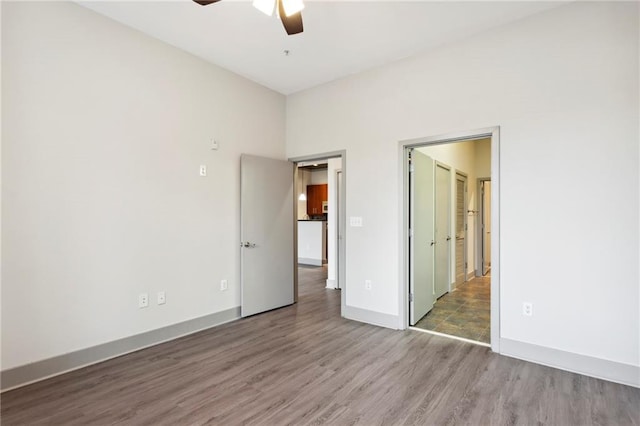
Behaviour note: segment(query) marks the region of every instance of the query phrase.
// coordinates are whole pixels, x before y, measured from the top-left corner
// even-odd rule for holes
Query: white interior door
[[[434,301],[434,288],[433,284],[434,274],[433,266],[434,262],[434,161],[429,157],[415,150],[412,150],[412,171],[410,175],[410,227],[412,231],[410,238],[410,325],[414,325],[433,308]]]
[[[456,204],[455,227],[455,265],[456,277],[455,281],[457,285],[461,284],[466,281],[467,268],[466,265],[466,244],[467,226],[466,217],[467,203],[466,199],[467,191],[467,180],[466,176],[460,174],[456,174]]]
[[[272,159],[242,154],[241,160],[241,315],[244,317],[292,304],[294,300],[294,216],[293,186],[294,164],[286,161]]]
[[[440,164],[436,164],[435,171],[435,263],[434,267],[435,273],[435,295],[436,299],[447,293],[449,289],[450,263],[450,216],[451,194],[451,171]]]
[[[482,275],[486,275],[488,273],[491,266],[491,181],[483,181],[482,190],[482,229],[483,233],[482,250]]]

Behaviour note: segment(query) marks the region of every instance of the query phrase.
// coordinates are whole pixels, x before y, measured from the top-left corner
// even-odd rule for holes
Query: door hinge
[[[465,263],[465,271],[466,271],[468,267],[468,263],[466,261]]]
[[[411,238],[413,237],[413,229],[409,229],[409,234],[408,232],[409,238]]]
[[[415,166],[412,164],[410,164],[409,167],[409,172],[411,173],[415,172]]]
[[[409,301],[412,302],[414,301],[414,295],[415,294],[411,293],[409,295]]]
[[[465,231],[468,230],[468,224],[465,223],[464,228]]]

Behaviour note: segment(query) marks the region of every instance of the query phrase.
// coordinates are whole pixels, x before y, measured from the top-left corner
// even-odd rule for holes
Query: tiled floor
[[[455,290],[443,296],[437,300],[432,310],[415,325],[415,327],[469,339],[486,343],[490,343],[490,276],[475,278],[458,286]]]

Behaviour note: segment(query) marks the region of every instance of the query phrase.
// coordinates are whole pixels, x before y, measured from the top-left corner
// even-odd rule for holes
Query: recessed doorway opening
[[[243,154],[240,159],[240,259],[241,317],[247,317],[294,304],[298,301],[299,289],[299,274],[306,283],[303,290],[315,287],[318,282],[328,287],[341,289],[339,298],[332,296],[326,300],[340,300],[340,312],[344,315],[346,298],[345,267],[345,244],[346,240],[345,211],[346,154],[343,150],[321,155],[284,160]],[[334,222],[328,232],[326,257],[319,248],[318,265],[316,271],[304,271],[301,275],[299,268],[298,213],[300,202],[307,198],[307,189],[301,194],[298,168],[308,161],[326,166],[328,173],[328,196],[313,212],[317,221]],[[329,286],[332,272],[334,276]],[[309,212],[301,211],[303,216]]]
[[[402,309],[407,327],[422,331],[449,336],[489,346],[498,351],[499,297],[499,272],[497,262],[491,262],[491,252],[498,253],[498,211],[498,128],[471,133],[414,140],[401,143],[403,167],[403,235],[403,276],[405,280]]]
[[[346,235],[345,218],[346,212],[345,207],[345,152],[336,152],[289,159],[295,164],[295,220],[294,231],[296,239],[294,261],[296,272],[295,298],[297,302],[299,283],[312,276],[316,283],[321,276],[326,289],[341,290],[341,312],[343,312],[346,298],[345,271],[345,247]]]

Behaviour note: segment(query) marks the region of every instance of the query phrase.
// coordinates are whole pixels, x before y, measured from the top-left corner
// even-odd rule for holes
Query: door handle
[[[451,239],[451,238],[449,235],[446,239],[446,241],[450,241]]]
[[[436,242],[432,240],[430,244],[432,246],[436,244]]]
[[[256,246],[256,244],[255,243],[245,242],[241,242],[240,245],[241,247],[250,248],[255,248]]]

